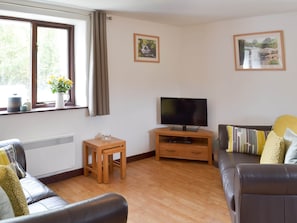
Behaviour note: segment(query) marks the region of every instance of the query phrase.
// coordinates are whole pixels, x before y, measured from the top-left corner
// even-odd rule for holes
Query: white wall
[[[297,65],[296,61],[297,37],[297,32],[295,22],[297,19],[297,13],[284,14],[249,18],[219,22],[200,26],[184,28],[182,40],[185,44],[182,53],[188,58],[183,61],[184,78],[181,87],[183,96],[204,97],[208,97],[209,113],[209,128],[216,131],[219,123],[263,124],[272,124],[276,117],[283,114],[290,114],[297,115],[297,110],[295,92],[297,80]],[[286,55],[286,63],[287,67],[286,71],[235,71],[234,65],[233,34],[240,34],[267,31],[272,31],[274,30],[283,30]]]
[[[5,115],[0,116],[0,124],[2,128],[0,135],[0,139],[17,138],[24,142],[30,142],[36,140],[49,138],[64,135],[74,134],[76,159],[75,164],[71,169],[77,169],[82,167],[82,140],[92,138],[99,132],[109,132],[113,135],[127,140],[127,156],[130,156],[147,152],[152,150],[152,142],[150,142],[150,131],[157,126],[157,99],[161,96],[176,95],[180,95],[178,78],[180,73],[178,64],[180,60],[180,28],[159,24],[113,16],[113,19],[107,23],[108,41],[109,73],[110,91],[110,104],[111,114],[107,116],[95,117],[88,117],[86,109],[45,112],[27,114]],[[161,50],[160,63],[138,63],[134,62],[133,49],[133,33],[139,33],[159,36]],[[48,160],[54,165],[55,160]]]

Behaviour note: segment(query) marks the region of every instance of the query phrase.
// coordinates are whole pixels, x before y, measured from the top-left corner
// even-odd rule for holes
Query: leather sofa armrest
[[[108,223],[126,223],[128,214],[128,206],[127,202],[124,197],[118,194],[112,193],[107,193],[93,198],[67,205],[65,207],[57,209],[24,216],[9,219],[1,221],[1,223],[40,223],[40,222],[45,223],[93,223],[97,222]]]
[[[239,164],[236,166],[235,177],[235,196],[239,194],[250,194],[283,195],[288,195],[292,194],[297,195],[297,165],[281,164],[276,165],[272,164]]]
[[[291,165],[281,164],[277,165],[261,164],[237,164],[235,172],[235,179],[234,184],[235,192],[234,197],[235,201],[236,223],[243,223],[259,222],[264,223],[277,223],[282,222],[291,223],[296,222],[296,218],[297,216],[295,208],[297,204],[297,165]]]

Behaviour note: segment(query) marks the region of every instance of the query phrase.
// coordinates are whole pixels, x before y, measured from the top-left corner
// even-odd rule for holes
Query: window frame
[[[57,28],[64,29],[68,31],[68,42],[69,40],[68,47],[68,78],[73,81],[73,87],[69,91],[69,99],[66,105],[69,106],[75,106],[75,60],[74,53],[75,55],[74,44],[75,40],[74,39],[74,25],[44,21],[29,19],[21,18],[6,16],[1,16],[0,14],[0,19],[4,19],[18,21],[22,21],[31,23],[32,29],[31,36],[32,34],[31,51],[31,98],[32,108],[39,108],[54,107],[56,103],[49,103],[37,102],[37,52],[38,48],[37,37],[37,31],[38,27]],[[7,107],[0,107],[0,111],[7,110]]]

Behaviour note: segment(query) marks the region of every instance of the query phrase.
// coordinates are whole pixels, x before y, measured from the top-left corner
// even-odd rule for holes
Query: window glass
[[[22,98],[22,102],[31,101],[33,107],[41,107],[54,106],[55,96],[51,91],[48,81],[49,77],[53,75],[58,76],[64,76],[70,79],[74,79],[74,26],[65,24],[53,23],[42,21],[37,21],[26,19],[0,16],[0,106],[0,110],[4,110],[7,106],[9,97],[16,94]],[[74,90],[70,90],[66,96],[65,94],[65,100],[69,100],[68,105],[74,105],[75,98],[74,94]]]
[[[51,102],[55,100],[55,95],[51,93],[49,85],[47,83],[49,76],[54,75],[69,77],[68,76],[69,71],[68,66],[68,29],[53,28],[43,27],[38,27],[37,30],[37,102]]]
[[[24,99],[31,98],[31,24],[27,22],[8,20],[4,19],[0,19],[0,96],[0,107],[7,107],[8,97],[14,94],[18,94],[20,96]]]

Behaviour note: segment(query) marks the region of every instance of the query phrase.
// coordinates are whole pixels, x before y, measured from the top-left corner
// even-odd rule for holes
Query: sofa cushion
[[[19,163],[17,162],[16,157],[16,152],[14,147],[12,144],[0,148],[0,164],[3,165],[10,165],[13,170],[15,171],[19,178],[21,178],[25,177],[26,173],[25,172]]]
[[[287,128],[285,132],[284,138],[285,142],[285,149],[286,151],[284,163],[289,164],[296,164],[297,162],[297,134],[294,133],[291,129]]]
[[[21,179],[20,182],[26,198],[28,204],[32,204],[33,203],[49,197],[56,196],[56,194],[40,181],[36,178],[27,173],[26,177]]]
[[[283,137],[278,136],[274,131],[271,131],[268,136],[265,144],[263,152],[261,156],[260,163],[263,164],[274,164],[283,163],[284,161],[285,148],[284,141]]]
[[[0,220],[6,219],[9,218],[15,217],[13,209],[9,199],[6,193],[0,185]]]
[[[18,178],[14,171],[8,166],[6,165],[0,165],[0,186],[1,186],[8,196],[12,205],[14,212],[15,216],[19,216],[28,214],[29,212],[25,196]]]
[[[61,208],[67,205],[68,203],[60,197],[58,196],[52,196],[54,197],[50,197],[40,200],[29,205],[28,204],[30,214],[46,211],[54,209]]]
[[[266,138],[269,132],[269,131],[258,130],[254,129],[243,128],[232,126],[227,126],[228,136],[228,147],[227,152],[233,152],[246,153],[256,155],[261,155],[263,150]]]
[[[273,129],[278,136],[283,137],[287,128],[289,128],[293,131],[297,133],[297,117],[292,115],[281,115],[283,116],[279,116],[275,121],[273,125]]]
[[[219,156],[218,163],[219,168],[221,172],[224,170],[231,168],[235,168],[237,164],[244,163],[259,163],[260,161],[260,156],[247,154],[241,153],[228,153],[224,150],[219,150],[218,155]]]

